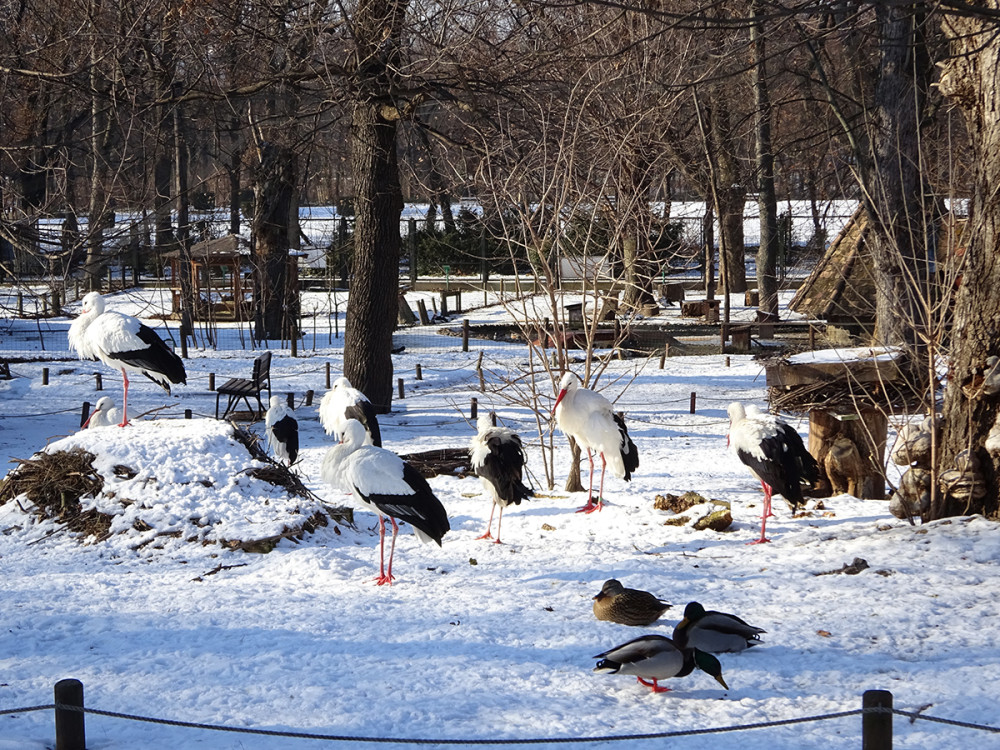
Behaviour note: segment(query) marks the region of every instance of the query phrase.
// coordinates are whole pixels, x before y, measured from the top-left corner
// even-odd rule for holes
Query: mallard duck
[[[648,592],[624,587],[617,579],[609,579],[604,583],[600,592],[594,597],[593,610],[597,619],[632,626],[647,626],[658,620],[671,605]]]
[[[751,625],[735,615],[714,611],[707,611],[699,602],[691,602],[685,607],[683,619],[678,623],[673,632],[673,639],[679,648],[693,648],[712,653],[739,652],[760,643],[759,635],[767,631]]]
[[[657,635],[645,635],[622,644],[592,658],[600,659],[593,671],[634,675],[640,683],[651,688],[653,692],[668,692],[670,688],[658,686],[658,681],[670,678],[687,676],[697,667],[714,677],[724,688],[729,689],[722,675],[720,663],[713,655],[694,649],[681,649],[668,637]]]

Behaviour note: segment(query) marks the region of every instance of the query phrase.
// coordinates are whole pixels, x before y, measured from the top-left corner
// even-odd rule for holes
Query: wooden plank
[[[862,383],[897,380],[901,375],[897,365],[893,360],[850,360],[831,362],[801,363],[772,365],[766,368],[766,386],[771,387],[788,387],[814,384],[841,380]]]

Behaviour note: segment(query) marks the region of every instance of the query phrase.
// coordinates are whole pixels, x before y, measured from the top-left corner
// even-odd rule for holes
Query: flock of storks
[[[383,448],[376,413],[368,399],[344,378],[338,378],[320,402],[319,415],[324,431],[340,440],[327,453],[321,464],[321,478],[333,487],[350,493],[359,504],[376,514],[379,520],[380,566],[376,584],[391,584],[393,556],[399,520],[410,524],[421,541],[440,543],[450,526],[446,511],[424,477],[396,454]],[[657,692],[665,690],[657,680],[687,675],[697,666],[726,686],[713,652],[741,650],[756,643],[761,630],[725,613],[710,612],[692,601],[670,639],[656,634],[639,637],[598,655],[597,671],[631,674]],[[99,360],[122,373],[124,390],[120,427],[127,426],[128,372],[140,373],[170,392],[171,385],[187,383],[183,362],[151,329],[132,316],[106,310],[102,296],[94,291],[83,298],[81,312],[69,329],[69,344],[81,358]],[[794,428],[757,408],[734,402],[727,407],[730,420],[728,446],[762,484],[764,495],[760,538],[750,543],[768,542],[765,531],[773,494],[781,494],[795,510],[803,500],[802,487],[817,481],[819,468]],[[590,469],[587,503],[577,512],[599,512],[603,506],[604,475],[609,467],[613,475],[628,482],[639,465],[638,452],[624,420],[603,395],[584,386],[573,372],[563,374],[553,412],[560,429],[587,453]],[[503,510],[532,496],[522,477],[525,461],[521,438],[511,429],[494,425],[491,415],[481,415],[470,448],[471,465],[492,499],[490,519],[482,539],[491,539],[493,511],[500,509],[495,542],[499,544]],[[612,579],[594,599],[595,616],[631,625],[652,623],[670,606],[648,593],[625,588]],[[298,424],[280,397],[272,397],[265,419],[267,442],[276,457],[290,465],[298,458]],[[116,416],[110,398],[99,399],[87,426],[111,425]],[[600,455],[602,472],[596,499],[594,493],[594,453]],[[384,553],[386,518],[393,527],[388,565]]]

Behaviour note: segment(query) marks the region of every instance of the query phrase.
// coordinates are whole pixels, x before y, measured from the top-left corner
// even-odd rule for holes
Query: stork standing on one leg
[[[623,418],[613,410],[612,405],[605,397],[594,391],[580,386],[580,379],[573,372],[566,372],[560,382],[560,390],[553,410],[559,426],[565,434],[573,438],[582,450],[586,450],[590,468],[590,475],[587,504],[577,511],[589,513],[602,510],[604,476],[608,466],[616,477],[630,481],[632,473],[638,468],[639,460],[636,447],[630,438]],[[595,450],[601,455],[602,468],[599,495],[595,504],[592,494],[594,473],[594,463],[592,454]]]
[[[478,539],[492,539],[491,529],[494,510],[499,506],[498,530],[495,543],[501,544],[500,530],[504,508],[512,504],[517,504],[533,495],[532,490],[524,485],[522,479],[525,460],[521,439],[512,429],[493,425],[493,414],[483,414],[479,415],[477,423],[478,433],[471,441],[470,456],[473,468],[492,499],[490,519],[485,533]]]
[[[129,383],[127,371],[141,373],[170,393],[171,384],[186,384],[186,375],[183,362],[159,337],[153,330],[134,317],[111,311],[105,311],[105,301],[99,293],[91,292],[83,297],[81,314],[69,328],[69,344],[81,358],[100,361],[122,373],[124,390],[121,427],[128,425],[127,406]]]
[[[451,528],[445,509],[421,474],[391,451],[365,444],[365,428],[359,421],[351,419],[344,424],[341,442],[330,449],[322,462],[321,473],[322,479],[335,487],[349,491],[360,504],[378,515],[380,531],[380,572],[376,580],[377,585],[392,584],[392,565],[399,520],[411,524],[418,538],[424,542],[436,542],[440,547],[442,537]],[[388,568],[384,564],[385,517],[391,521],[392,537]]]
[[[353,387],[347,377],[339,377],[333,383],[331,388],[322,398],[319,407],[320,421],[327,435],[335,435],[340,439],[346,420],[355,419],[362,424],[366,432],[365,444],[381,447],[382,443],[379,426],[375,410],[368,398],[359,390]]]
[[[802,485],[812,485],[818,478],[818,464],[806,448],[799,433],[785,422],[754,407],[747,409],[740,403],[732,402],[728,408],[730,422],[728,445],[741,461],[761,483],[764,494],[764,505],[761,520],[761,536],[751,544],[768,542],[766,535],[766,519],[773,514],[771,508],[771,496],[776,493],[783,496],[794,512],[803,501]]]

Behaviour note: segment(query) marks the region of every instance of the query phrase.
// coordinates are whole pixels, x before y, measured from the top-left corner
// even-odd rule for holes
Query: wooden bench
[[[228,403],[222,418],[226,417],[242,398],[249,410],[253,413],[253,408],[249,400],[251,396],[255,397],[258,405],[258,414],[263,414],[265,410],[261,398],[261,393],[266,387],[269,399],[271,394],[270,367],[272,353],[268,350],[254,360],[252,375],[250,379],[242,378],[233,378],[227,381],[217,389],[216,410],[216,418],[219,419],[219,409],[220,399],[222,395],[228,396]]]

